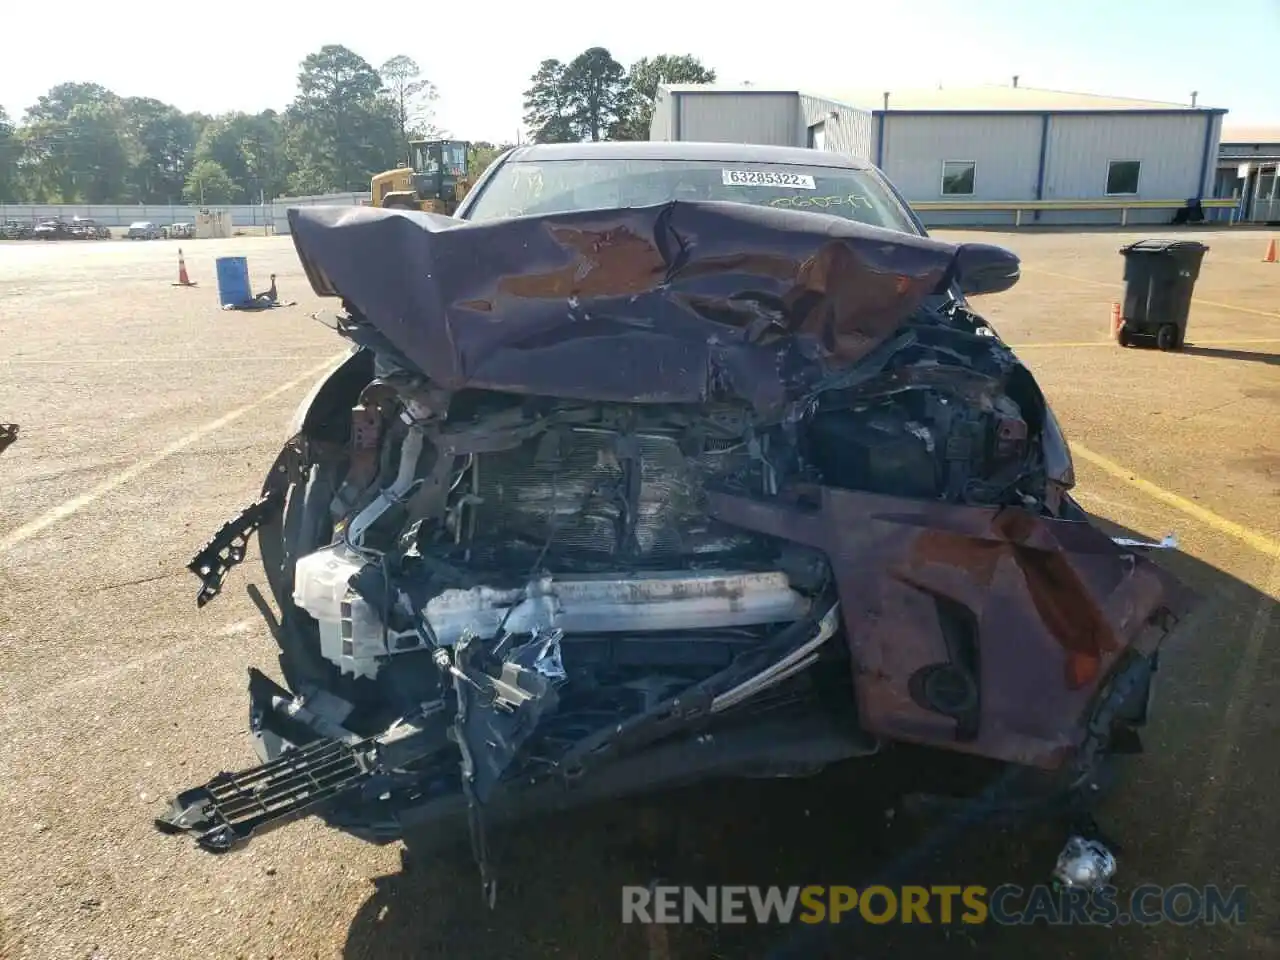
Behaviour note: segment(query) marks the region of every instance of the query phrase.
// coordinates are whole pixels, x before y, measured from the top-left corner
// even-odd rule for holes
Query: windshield
[[[820,212],[904,232],[917,232],[902,207],[874,171],[819,166],[691,160],[601,159],[506,163],[497,170],[468,210],[467,218],[480,221],[515,216],[549,214],[581,210],[649,206],[674,200],[731,201],[771,207]]]

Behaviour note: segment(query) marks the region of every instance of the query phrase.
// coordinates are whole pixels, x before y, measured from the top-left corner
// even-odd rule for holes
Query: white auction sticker
[[[735,170],[723,169],[722,174],[723,185],[775,187],[812,190],[816,189],[814,177],[809,175],[775,171],[743,170]]]

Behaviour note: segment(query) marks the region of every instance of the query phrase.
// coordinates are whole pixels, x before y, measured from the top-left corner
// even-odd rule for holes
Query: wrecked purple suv
[[[994,759],[1073,791],[1088,783],[1099,763],[1143,722],[1158,649],[1192,600],[1141,548],[1106,536],[1073,501],[1070,450],[1032,375],[964,297],[1009,289],[1020,275],[1016,256],[998,247],[931,240],[882,174],[862,161],[818,151],[725,144],[603,143],[516,148],[490,167],[453,218],[383,209],[310,207],[289,211],[294,244],[316,293],[342,299],[338,331],[355,349],[305,401],[258,498],[191,561],[207,603],[256,530],[280,622],[259,597],[278,639],[285,688],[250,670],[251,726],[262,765],[185,792],[160,824],[218,852],[302,814],[381,843],[465,817],[480,840],[489,821],[710,777],[804,775],[899,740]]]

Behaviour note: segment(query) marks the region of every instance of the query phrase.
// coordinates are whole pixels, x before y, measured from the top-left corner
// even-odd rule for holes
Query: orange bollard
[[[183,255],[181,248],[179,248],[178,255],[179,262],[178,267],[179,276],[177,282],[173,284],[174,286],[193,287],[197,285],[189,279]]]
[[[1112,303],[1110,317],[1110,334],[1112,338],[1117,338],[1119,334],[1124,322],[1121,310],[1121,305],[1117,302]]]
[[[1262,262],[1269,263],[1273,263],[1277,262],[1277,243],[1274,237],[1268,243],[1264,257]]]

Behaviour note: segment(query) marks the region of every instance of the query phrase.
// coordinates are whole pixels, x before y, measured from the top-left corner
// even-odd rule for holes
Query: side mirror
[[[981,243],[961,244],[957,252],[954,270],[960,287],[965,296],[985,295],[1003,292],[1013,287],[1020,278],[1020,259],[1012,251],[999,246]]]

